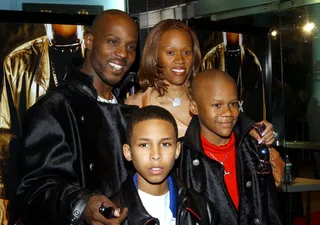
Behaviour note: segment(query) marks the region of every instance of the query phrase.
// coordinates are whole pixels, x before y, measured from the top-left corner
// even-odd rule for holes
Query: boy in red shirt
[[[257,143],[248,133],[254,124],[240,117],[238,105],[237,87],[232,77],[221,71],[214,69],[209,69],[201,72],[194,78],[191,89],[191,94],[190,111],[195,115],[192,119],[186,132],[182,146],[179,167],[179,174],[186,185],[191,188],[202,194],[215,204],[216,208],[219,212],[221,224],[236,225],[260,224],[267,225],[281,224],[277,200],[277,191],[271,171],[269,174],[260,174],[258,167],[261,162],[257,152]]]

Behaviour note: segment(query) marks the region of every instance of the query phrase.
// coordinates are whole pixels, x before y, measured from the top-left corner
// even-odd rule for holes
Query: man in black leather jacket
[[[254,124],[245,118],[238,118],[239,114],[237,91],[236,85],[232,77],[219,70],[213,69],[200,72],[195,78],[192,84],[192,100],[190,104],[190,111],[195,115],[189,125],[183,142],[178,169],[179,175],[186,186],[202,194],[212,202],[217,210],[221,220],[221,224],[236,225],[278,225],[282,224],[279,211],[277,199],[277,191],[271,171],[270,164],[264,165],[267,170],[259,170],[260,160],[257,149],[257,143],[248,133]]]
[[[177,141],[178,137],[178,131],[176,121],[169,111],[159,106],[147,106],[137,110],[133,113],[127,129],[127,144],[124,144],[123,149],[124,157],[134,165],[135,173],[130,175],[122,185],[120,190],[116,195],[111,198],[117,205],[128,208],[128,215],[123,225],[142,225],[146,224],[165,225],[195,225],[193,224],[209,225],[218,224],[218,219],[216,210],[210,202],[202,196],[184,187],[178,178],[171,172],[175,162],[180,153],[180,143]]]
[[[135,107],[119,104],[117,99],[118,85],[136,58],[136,49],[138,38],[138,28],[134,20],[124,12],[116,10],[107,10],[96,17],[90,33],[85,37],[86,55],[84,62],[80,70],[71,71],[69,77],[73,77],[68,83],[59,85],[55,90],[49,92],[30,108],[26,114],[23,126],[23,132],[20,167],[22,179],[17,191],[18,201],[23,224],[44,224],[49,225],[78,224],[84,222],[91,224],[120,224],[127,214],[127,210],[115,210],[114,219],[106,219],[99,211],[100,204],[116,207],[107,197],[119,191],[120,185],[125,179],[127,175],[127,168],[120,150],[125,140],[126,121]]]

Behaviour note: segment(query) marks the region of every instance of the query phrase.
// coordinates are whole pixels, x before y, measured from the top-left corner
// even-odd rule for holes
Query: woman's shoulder
[[[144,102],[150,102],[145,100],[147,99],[145,98],[150,99],[151,88],[149,88],[145,91],[140,91],[136,93],[135,94],[130,96],[125,100],[125,104],[132,105],[136,105],[140,107],[147,106],[145,105],[146,103]]]
[[[136,105],[140,107],[141,107],[142,99],[143,92],[141,91],[138,92],[130,96],[125,100],[125,104],[130,105]]]

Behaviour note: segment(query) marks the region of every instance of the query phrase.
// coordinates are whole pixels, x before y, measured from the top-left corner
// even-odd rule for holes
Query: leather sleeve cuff
[[[100,193],[101,192],[96,191],[95,192],[88,194],[84,195],[80,198],[79,199],[74,205],[73,209],[72,210],[72,214],[70,218],[70,225],[77,225],[82,224],[82,215],[86,206],[86,205],[88,201],[91,197]]]

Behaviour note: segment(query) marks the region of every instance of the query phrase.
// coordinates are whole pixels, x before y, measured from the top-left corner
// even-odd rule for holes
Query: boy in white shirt
[[[122,223],[128,225],[153,224],[170,225],[181,224],[185,225],[192,224],[218,224],[218,219],[215,214],[215,210],[210,202],[198,194],[185,188],[177,177],[171,172],[175,162],[180,153],[180,144],[178,141],[177,125],[172,115],[166,109],[156,106],[148,106],[136,110],[131,119],[128,125],[127,130],[128,143],[123,145],[123,152],[124,156],[127,160],[132,162],[135,169],[135,173],[129,175],[118,193],[110,198],[119,206],[128,208],[127,219]]]

